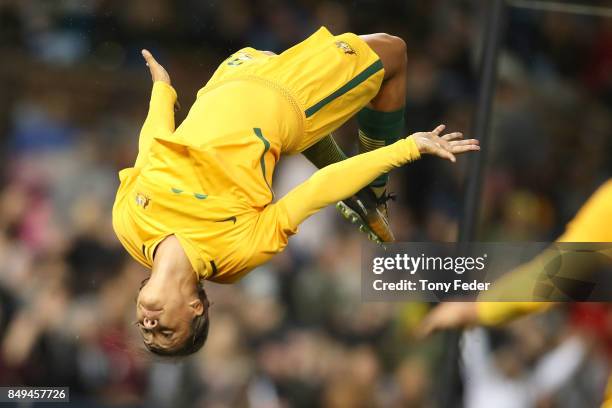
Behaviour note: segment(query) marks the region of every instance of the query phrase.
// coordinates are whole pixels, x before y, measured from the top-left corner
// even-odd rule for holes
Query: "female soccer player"
[[[141,289],[137,301],[138,323],[148,350],[161,355],[188,355],[198,350],[205,342],[208,331],[208,303],[201,282],[206,279],[222,283],[232,283],[285,248],[289,236],[295,234],[302,221],[325,206],[349,198],[343,207],[344,212],[360,219],[383,241],[392,240],[384,209],[384,179],[376,179],[392,169],[419,158],[421,154],[433,154],[454,162],[456,154],[480,149],[476,140],[461,140],[461,132],[441,136],[444,126],[402,139],[406,76],[406,49],[402,39],[385,34],[359,36],[350,33],[334,36],[322,27],[306,40],[278,55],[250,48],[240,50],[224,61],[202,89],[184,122],[175,130],[173,109],[177,96],[170,84],[170,76],[148,51],[142,50],[154,81],[149,111],[140,134],[138,155],[134,166],[118,173],[121,181],[113,210],[113,225],[120,242],[134,258],[151,270],[150,278]],[[270,184],[275,166],[281,155],[305,151],[321,168],[311,178],[274,203]],[[328,135],[357,113],[359,119],[361,154],[346,160]]]

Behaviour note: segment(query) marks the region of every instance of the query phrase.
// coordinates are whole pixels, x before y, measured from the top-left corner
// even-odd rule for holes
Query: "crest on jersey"
[[[246,61],[253,59],[253,57],[249,54],[245,52],[239,52],[235,54],[234,54],[230,57],[228,62],[227,64],[231,66],[237,66],[242,64]]]
[[[335,45],[339,48],[346,54],[349,54],[353,55],[357,53],[354,50],[347,42],[343,41],[337,41],[336,40]]]
[[[137,193],[135,198],[136,202],[136,204],[144,209],[146,209],[150,203],[150,198],[145,195],[141,193]]]

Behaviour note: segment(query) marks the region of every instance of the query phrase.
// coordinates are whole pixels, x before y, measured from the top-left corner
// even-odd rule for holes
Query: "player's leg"
[[[359,150],[361,154],[393,143],[404,134],[404,108],[406,92],[406,68],[407,60],[405,43],[401,38],[382,33],[359,36],[381,59],[385,72],[382,84],[378,92],[368,105],[357,114],[359,125]],[[362,224],[362,230],[369,230],[379,241],[390,242],[395,240],[388,221],[386,185],[388,181],[388,174],[379,177],[356,195],[340,203],[338,207],[343,215],[354,223]],[[302,152],[318,169],[345,159],[346,155],[340,148],[330,134]]]
[[[404,135],[404,109],[406,94],[406,67],[407,63],[406,44],[401,38],[385,34],[373,34],[360,36],[380,58],[385,70],[385,75],[379,91],[369,104],[360,111],[357,116],[359,127],[359,152],[364,153],[393,143]],[[338,208],[344,216],[352,222],[362,224],[361,229],[372,233],[382,242],[392,242],[394,238],[388,219],[387,201],[390,197],[386,191],[388,175],[384,174],[377,178],[367,187],[363,189],[354,196],[338,204]]]
[[[302,111],[300,117],[303,131],[283,135],[281,153],[306,152],[307,156],[320,168],[346,158],[329,135],[350,118],[357,115],[362,135],[360,151],[365,152],[391,143],[403,134],[403,113],[406,61],[405,44],[401,39],[385,34],[358,36],[349,32],[334,36],[323,27],[305,40],[263,64],[255,64],[252,74],[282,85],[293,106]],[[377,196],[371,188],[365,189],[359,196],[345,202],[350,203],[344,215],[359,222],[383,241],[393,241],[393,236],[386,221],[385,201],[387,197],[384,193],[386,181],[384,177],[376,181]],[[362,211],[350,210],[354,208]]]
[[[302,154],[314,165],[319,169],[346,159],[347,157],[335,140],[333,134],[329,134],[310,147],[303,151]]]
[[[360,36],[380,57],[385,70],[385,75],[379,91],[369,104],[358,113],[360,152],[366,152],[393,143],[403,136],[404,130],[404,108],[406,96],[407,64],[406,44],[401,38],[385,34],[373,34]],[[381,177],[373,184],[378,190],[376,194],[380,196],[387,182],[387,177]]]
[[[403,109],[406,91],[406,66],[407,60],[405,43],[401,38],[382,33],[359,36],[379,55],[385,69],[384,81],[378,93],[370,103],[358,115],[360,126],[360,152],[365,152],[385,145],[396,140],[403,135]],[[309,148],[302,152],[316,167],[321,168],[347,158],[330,134]],[[372,184],[377,188],[380,194],[386,183],[386,177],[382,177]]]

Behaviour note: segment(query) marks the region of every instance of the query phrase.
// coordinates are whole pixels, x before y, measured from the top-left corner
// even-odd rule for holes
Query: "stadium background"
[[[406,121],[409,131],[427,130],[442,122],[469,135],[478,85],[476,69],[484,0],[352,1],[288,1],[38,0],[0,0],[0,363],[0,385],[70,385],[73,406],[232,407],[433,407],[439,392],[444,342],[440,336],[419,343],[412,334],[427,306],[416,304],[360,304],[359,246],[364,239],[330,209],[310,219],[284,253],[234,286],[207,285],[212,302],[210,339],[201,353],[185,362],[155,361],[144,351],[133,324],[135,293],[146,272],[126,255],[114,237],[109,219],[119,170],[134,161],[137,136],[148,105],[150,79],[138,50],[149,47],[170,73],[182,106],[176,121],[183,119],[198,90],[225,56],[246,45],[278,52],[302,39],[322,24],[334,32],[388,32],[403,37],[408,45],[409,76]],[[612,171],[612,19],[511,9],[506,17],[478,237],[483,240],[554,240],[583,201]],[[482,339],[471,342],[497,377],[517,385],[514,402],[476,377],[468,379],[466,389],[489,396],[489,405],[466,399],[466,407],[487,406],[593,407],[600,401],[608,368],[612,322],[606,306],[568,307],[489,334],[490,350]],[[431,158],[392,173],[392,188],[399,196],[390,209],[398,240],[454,241],[461,207],[465,160],[453,166]],[[275,175],[277,197],[314,171],[302,157],[284,158]],[[553,372],[564,374],[552,387],[538,386],[542,363],[570,339],[574,348],[555,360]],[[354,152],[355,124],[338,133],[342,146]]]

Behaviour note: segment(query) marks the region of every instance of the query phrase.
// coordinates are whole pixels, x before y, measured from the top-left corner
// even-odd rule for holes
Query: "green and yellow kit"
[[[140,135],[138,156],[134,166],[118,173],[121,182],[113,209],[113,225],[120,242],[136,260],[150,269],[156,245],[169,235],[177,236],[198,277],[222,283],[231,283],[284,249],[290,236],[295,233],[303,220],[325,206],[350,196],[381,174],[420,157],[412,138],[403,139],[393,144],[326,167],[276,202],[271,187],[274,169],[282,154],[301,152],[340,126],[365,106],[377,94],[384,76],[384,68],[378,55],[357,35],[350,33],[333,36],[324,27],[305,40],[277,56],[250,48],[243,48],[225,60],[201,90],[183,123],[175,129],[173,107],[177,97],[175,90],[164,82],[154,82],[149,111]]]

